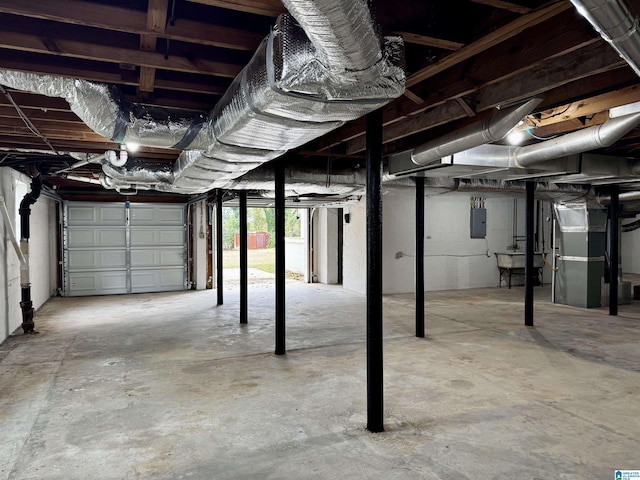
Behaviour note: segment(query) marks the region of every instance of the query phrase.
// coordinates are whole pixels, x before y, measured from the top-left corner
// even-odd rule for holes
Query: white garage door
[[[184,206],[169,204],[102,203],[66,202],[64,220],[64,291],[66,296],[98,295],[184,290],[186,286],[186,251]]]

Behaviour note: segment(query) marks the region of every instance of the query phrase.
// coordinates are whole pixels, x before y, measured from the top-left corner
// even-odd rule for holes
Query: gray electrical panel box
[[[472,208],[470,211],[470,238],[486,238],[486,208]]]

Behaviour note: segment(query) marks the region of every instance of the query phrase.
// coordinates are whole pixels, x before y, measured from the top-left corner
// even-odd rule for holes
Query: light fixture
[[[526,131],[521,128],[524,123],[522,119],[518,124],[511,129],[504,138],[507,143],[511,145],[518,145],[522,144],[525,140],[526,136]]]
[[[138,143],[134,142],[127,142],[125,145],[127,150],[131,153],[137,152],[140,147],[140,146]]]
[[[505,138],[505,141],[511,145],[515,145],[514,146],[522,144],[525,140],[526,136],[526,131],[520,130],[514,128],[511,132],[509,132]]]

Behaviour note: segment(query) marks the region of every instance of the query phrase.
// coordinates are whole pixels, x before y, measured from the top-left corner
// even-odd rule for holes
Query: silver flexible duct
[[[103,171],[110,180],[103,181],[104,188],[119,188],[130,184],[180,193],[202,193],[239,177],[256,167],[277,157],[381,106],[405,93],[404,46],[401,37],[379,37],[376,24],[366,2],[362,0],[327,0],[320,2],[305,0],[284,0],[293,15],[281,15],[273,31],[262,43],[249,63],[236,78],[209,115],[177,116],[162,110],[127,104],[112,87],[84,81],[4,70],[0,70],[0,83],[16,89],[65,98],[75,113],[93,130],[119,143],[134,142],[146,146],[183,150],[171,173],[140,169],[129,171],[123,166],[114,169],[111,162],[103,164]]]

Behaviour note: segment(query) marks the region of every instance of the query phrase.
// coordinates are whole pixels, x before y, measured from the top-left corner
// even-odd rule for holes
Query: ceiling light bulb
[[[138,151],[138,150],[140,146],[138,143],[134,142],[128,142],[125,144],[127,150],[132,153]]]
[[[526,135],[525,131],[519,130],[514,128],[511,132],[509,132],[505,138],[506,142],[512,145],[520,145],[525,141]]]

